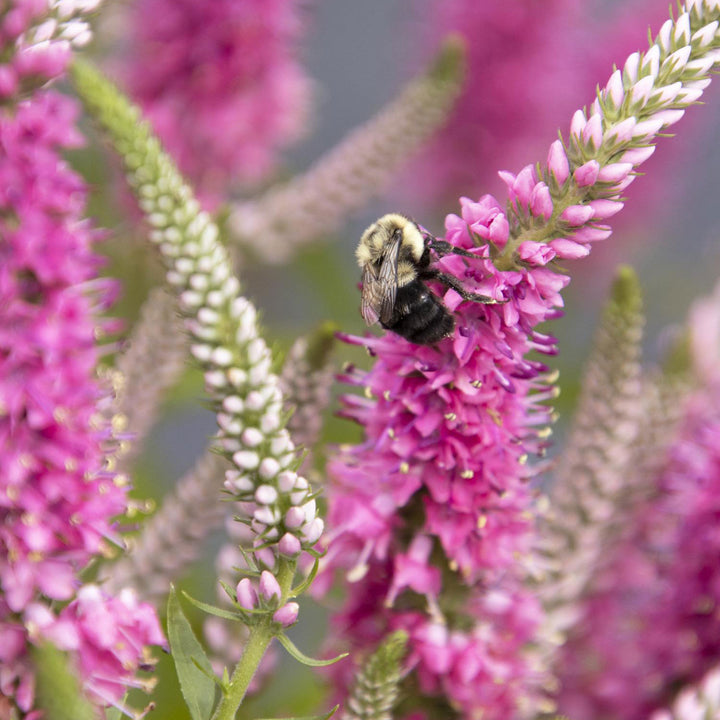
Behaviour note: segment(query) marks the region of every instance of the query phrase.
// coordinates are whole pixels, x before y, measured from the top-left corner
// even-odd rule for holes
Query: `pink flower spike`
[[[567,180],[570,172],[569,163],[561,140],[557,139],[551,145],[548,153],[547,162],[548,169],[554,176],[558,184],[561,185]]]
[[[257,607],[258,599],[257,594],[249,578],[244,578],[239,581],[236,590],[236,598],[239,605],[243,608],[251,611]]]
[[[634,166],[630,163],[624,162],[622,163],[611,163],[601,168],[598,174],[597,181],[604,182],[615,184],[620,182],[625,179],[632,170]]]
[[[548,242],[549,247],[555,251],[558,257],[565,259],[577,259],[587,256],[590,252],[590,247],[566,238],[559,238]]]
[[[588,203],[588,206],[591,207],[594,212],[594,220],[604,220],[614,215],[624,207],[624,202],[607,199],[597,199]]]
[[[271,572],[264,570],[261,574],[259,585],[259,590],[260,596],[265,602],[269,603],[274,600],[279,602],[282,592],[280,586],[276,578]]]
[[[273,621],[281,625],[286,628],[289,627],[297,622],[299,611],[299,604],[296,602],[288,602],[273,613]]]
[[[600,169],[600,165],[598,161],[593,159],[587,162],[575,170],[572,176],[579,187],[583,187],[593,185],[598,179]]]
[[[573,226],[581,226],[588,222],[594,215],[593,209],[587,205],[574,205],[565,209],[561,214],[561,219]]]
[[[624,90],[621,71],[617,68],[612,74],[606,86],[606,99],[610,100],[615,108],[620,107],[624,98]]]

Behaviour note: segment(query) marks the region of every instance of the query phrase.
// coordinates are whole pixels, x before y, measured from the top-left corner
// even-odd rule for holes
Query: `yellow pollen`
[[[66,458],[64,465],[67,472],[74,472],[77,468],[77,462],[75,458]]]
[[[38,524],[38,518],[31,513],[24,513],[21,517],[21,522],[26,526],[30,527],[34,526]]]
[[[393,439],[395,438],[395,432],[393,428],[388,428],[387,433],[390,438]]]
[[[499,413],[493,408],[487,408],[487,412],[498,426],[503,426],[503,420]]]
[[[24,454],[20,457],[19,461],[22,466],[26,468],[30,468],[32,465],[32,458],[33,457],[28,454]]]
[[[471,385],[476,388],[479,388],[483,386],[483,384],[481,380],[475,380],[471,382]]]
[[[53,412],[53,417],[58,424],[64,424],[69,416],[67,409],[61,406],[57,406]]]
[[[391,397],[389,390],[385,390],[383,393],[383,398],[387,401],[389,401]]]
[[[482,529],[486,526],[487,522],[487,517],[484,515],[482,515],[478,517],[477,524],[478,529]]]
[[[464,479],[469,479],[474,477],[474,473],[471,469],[466,469],[460,473],[460,476]]]
[[[98,430],[102,428],[105,424],[105,420],[103,416],[99,413],[94,413],[90,419],[90,428],[93,430]]]
[[[455,413],[451,412],[444,415],[444,418],[449,421],[455,421],[457,417]]]
[[[113,479],[113,484],[118,487],[126,487],[129,483],[129,477],[125,474],[117,474]]]
[[[409,464],[405,461],[404,461],[400,463],[399,469],[400,473],[404,474],[408,473],[410,468]]]
[[[371,389],[368,385],[364,389],[364,393],[365,397],[369,398],[373,398],[374,397]]]
[[[546,427],[538,431],[538,436],[540,439],[544,439],[550,437],[553,433],[552,428],[548,427]]]
[[[117,464],[117,459],[113,456],[107,456],[105,464],[105,470],[109,472],[115,471]]]
[[[545,375],[545,380],[548,384],[552,384],[556,383],[559,378],[560,372],[556,369]]]
[[[113,416],[111,423],[113,433],[124,432],[127,428],[128,424],[128,420],[127,416],[122,413],[118,413]]]
[[[522,465],[524,465],[527,463],[528,459],[528,454],[523,454],[518,458],[518,462]]]
[[[44,557],[42,553],[38,551],[34,551],[30,553],[29,553],[27,557],[32,562],[38,562],[42,561]]]
[[[458,568],[458,564],[455,560],[451,560],[449,563],[450,570],[454,572],[457,572]]]

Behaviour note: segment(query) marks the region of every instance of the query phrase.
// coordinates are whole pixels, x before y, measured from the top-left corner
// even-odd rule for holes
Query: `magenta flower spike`
[[[114,469],[114,421],[105,410],[111,404],[110,389],[99,382],[95,372],[99,357],[96,337],[115,331],[111,322],[100,317],[114,299],[115,286],[96,277],[101,261],[95,247],[101,236],[84,217],[87,188],[61,154],[82,144],[74,123],[79,109],[73,100],[51,90],[36,90],[66,69],[72,47],[86,43],[90,34],[82,15],[96,7],[94,2],[69,3],[22,0],[0,10],[3,50],[0,68],[0,258],[0,306],[3,314],[0,333],[0,642],[2,711],[35,717],[35,674],[29,646],[49,640],[70,653],[86,692],[98,707],[120,703],[129,685],[139,685],[134,672],[147,662],[144,645],[164,642],[154,610],[126,595],[112,597],[82,584],[78,573],[118,539],[114,518],[127,509],[127,479]]]
[[[566,646],[561,650],[558,676],[561,682],[560,710],[580,720],[597,716],[598,710],[606,718],[634,718],[670,705],[678,687],[696,685],[715,665],[720,642],[720,573],[716,564],[720,545],[717,528],[720,509],[720,377],[717,339],[720,326],[720,294],[716,288],[714,295],[695,303],[689,315],[689,344],[696,387],[680,405],[678,426],[642,496],[623,523],[624,531],[603,553],[603,561],[577,608],[580,616]],[[634,479],[622,478],[625,485],[632,486]]]
[[[693,2],[664,24],[648,53],[630,55],[622,71],[617,69],[591,106],[574,113],[568,141],[554,141],[544,165],[528,166],[516,174],[501,172],[508,191],[504,204],[487,194],[476,201],[462,197],[460,214],[446,218],[444,241],[469,255],[438,252],[433,266],[471,292],[491,298],[496,304],[467,301],[453,289],[429,282],[456,320],[453,335],[433,345],[414,345],[389,331],[380,337],[343,337],[347,342],[363,346],[376,361],[367,373],[350,366],[341,378],[364,393],[344,397],[343,415],[361,424],[366,435],[362,444],[343,448],[328,464],[333,483],[329,493],[327,570],[343,570],[355,586],[339,622],[360,648],[372,647],[387,630],[405,628],[421,693],[441,697],[460,713],[502,718],[533,701],[533,685],[541,677],[521,649],[535,633],[540,614],[535,600],[522,586],[523,564],[533,532],[528,480],[540,467],[527,459],[542,452],[553,415],[543,402],[554,395],[546,365],[527,356],[532,351],[554,354],[554,340],[536,329],[540,323],[558,316],[562,307],[561,291],[569,281],[552,262],[587,256],[593,243],[610,236],[607,220],[622,209],[621,191],[634,179],[634,170],[652,154],[654,138],[679,119],[710,82],[709,73],[719,58],[718,4]],[[405,569],[410,558],[416,563],[424,558],[410,542],[419,535],[432,539],[434,551],[412,577]],[[433,591],[433,566],[443,571],[443,586]],[[422,610],[403,610],[409,604]]]

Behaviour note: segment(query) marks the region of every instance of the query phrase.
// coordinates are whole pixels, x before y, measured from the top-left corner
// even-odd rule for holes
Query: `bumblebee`
[[[492,298],[466,291],[456,278],[431,267],[431,251],[439,257],[451,253],[468,257],[478,257],[469,252],[437,239],[423,230],[412,220],[400,214],[384,215],[363,232],[355,254],[362,271],[361,316],[369,326],[378,323],[415,344],[431,345],[452,334],[454,327],[453,317],[438,297],[429,290],[424,281],[435,280],[453,289],[466,300],[485,303],[495,303]]]

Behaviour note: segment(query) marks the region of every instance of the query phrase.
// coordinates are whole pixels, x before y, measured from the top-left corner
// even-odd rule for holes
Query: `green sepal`
[[[212,668],[203,648],[193,632],[189,622],[183,612],[174,587],[170,587],[167,610],[167,629],[173,658],[182,693],[193,720],[209,720],[215,703],[215,682],[210,679]]]
[[[208,614],[216,616],[220,618],[237,622],[242,620],[240,613],[227,610],[197,600],[184,591],[183,592],[183,596],[192,604],[199,609]],[[253,612],[251,611],[246,611],[243,608],[243,612]]]
[[[286,718],[264,718],[259,720],[328,720],[335,714],[339,707],[339,705],[335,705],[328,713],[321,715],[305,716]]]
[[[97,716],[94,708],[83,694],[77,677],[73,674],[66,654],[51,644],[45,643],[31,648],[32,657],[35,668],[36,691],[35,696],[36,709],[44,711],[46,717],[56,720],[94,720]]]
[[[285,634],[281,633],[276,636],[278,640],[289,654],[300,663],[312,667],[323,667],[331,665],[348,656],[350,653],[344,653],[328,660],[320,660],[312,658],[302,653]]]

